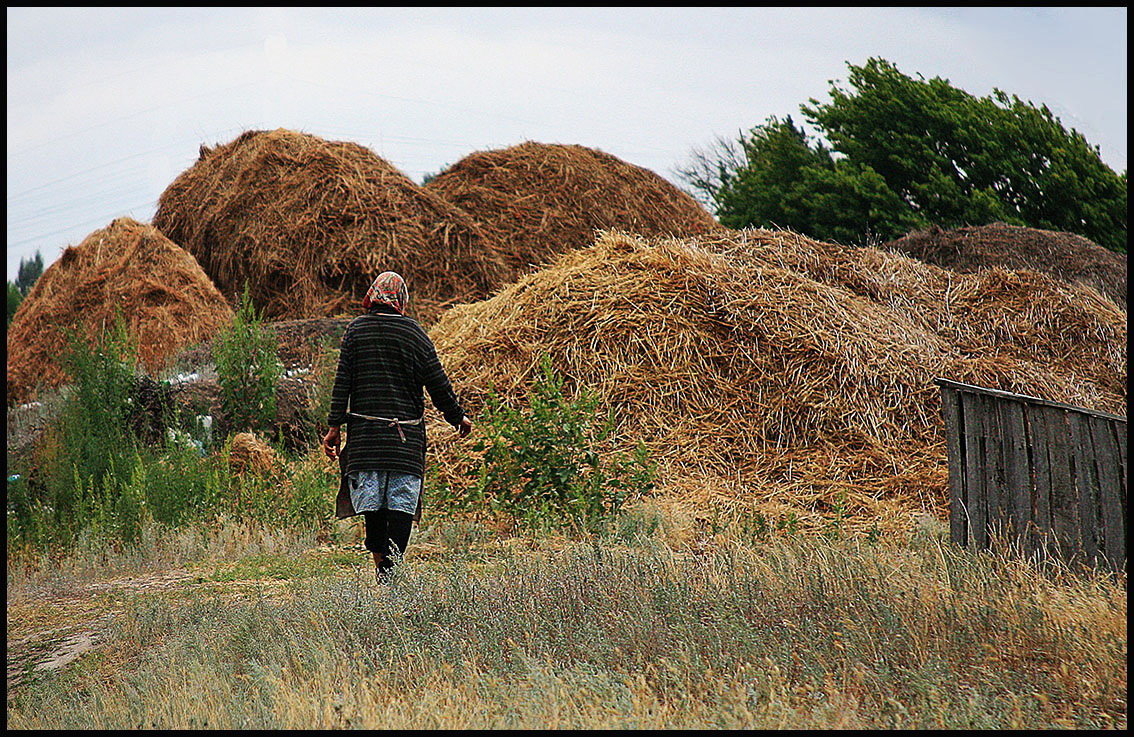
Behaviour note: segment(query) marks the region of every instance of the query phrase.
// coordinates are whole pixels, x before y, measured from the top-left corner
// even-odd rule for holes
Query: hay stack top
[[[970,272],[985,268],[1030,269],[1044,272],[1069,283],[1081,282],[1093,287],[1124,308],[1127,302],[1126,256],[1109,250],[1081,236],[1070,233],[993,223],[988,225],[947,230],[936,226],[913,232],[887,244],[885,248],[955,271]]]
[[[501,266],[498,258],[482,243],[468,218],[438,195],[426,191],[369,149],[351,142],[328,141],[308,134],[278,128],[272,131],[247,131],[228,144],[202,148],[198,161],[175,180],[161,195],[153,224],[192,253],[230,301],[235,302],[247,281],[254,304],[270,319],[293,319],[329,316],[355,311],[373,278],[386,269],[401,272],[410,286],[411,311],[425,321],[445,303],[483,297],[498,284]]]
[[[592,244],[597,230],[620,230],[647,236],[688,236],[706,233],[721,227],[695,200],[652,171],[628,163],[608,153],[578,145],[546,144],[529,141],[509,148],[472,153],[427,182],[425,189],[441,194],[471,216],[485,234],[497,243],[514,273],[522,273],[560,253]]]
[[[82,337],[93,336],[112,325],[119,310],[146,369],[156,373],[177,350],[205,339],[232,320],[233,311],[193,257],[152,227],[128,218],[119,218],[63,252],[60,258],[44,271],[20,306],[9,327],[7,338],[8,403],[32,400],[38,387],[55,387],[67,381],[60,361],[67,348],[67,329],[76,329]]]

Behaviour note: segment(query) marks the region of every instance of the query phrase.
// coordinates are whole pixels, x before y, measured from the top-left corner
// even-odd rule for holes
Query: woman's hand
[[[336,460],[341,442],[341,437],[340,428],[336,426],[329,427],[329,428],[322,441],[322,447],[324,452],[331,460]]]
[[[456,428],[461,438],[467,437],[470,433],[472,429],[472,422],[468,417],[463,417],[460,423]]]

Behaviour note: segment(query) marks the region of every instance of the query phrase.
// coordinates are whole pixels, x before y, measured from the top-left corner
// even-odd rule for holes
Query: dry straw
[[[1025,269],[1040,271],[1069,283],[1082,283],[1094,288],[1124,308],[1127,300],[1126,255],[1113,252],[1081,236],[1070,233],[993,223],[988,225],[947,230],[936,226],[910,233],[885,245],[886,249],[902,253],[932,264],[967,273],[994,267],[1016,270]]]
[[[84,337],[95,336],[111,326],[120,312],[138,349],[138,358],[149,372],[159,372],[178,350],[202,341],[232,320],[233,311],[193,257],[152,227],[127,218],[120,218],[64,251],[60,258],[46,269],[20,306],[9,327],[7,338],[8,404],[33,400],[38,389],[59,386],[67,380],[60,360],[67,348],[66,330],[73,327]]]
[[[282,463],[278,453],[268,444],[253,433],[241,432],[233,435],[229,451],[229,465],[234,474],[241,475],[247,473],[263,475],[279,471]]]
[[[895,254],[821,244],[791,233],[752,231],[687,239],[645,239],[618,233],[604,233],[593,246],[564,256],[483,302],[452,308],[430,332],[454,382],[475,413],[489,388],[518,400],[545,351],[574,387],[590,387],[617,415],[623,448],[644,440],[662,465],[661,500],[706,516],[712,507],[754,511],[781,522],[792,516],[804,527],[820,527],[838,514],[847,528],[907,529],[915,513],[945,514],[946,456],[935,377],[944,376],[1109,411],[1125,410],[1125,315],[1107,300],[1029,272],[957,274]],[[436,432],[434,467],[457,488],[469,477],[449,433]]]
[[[271,320],[332,316],[355,309],[373,278],[386,269],[400,272],[411,289],[411,311],[428,323],[446,303],[482,298],[500,284],[503,266],[489,243],[480,238],[470,219],[438,195],[420,187],[369,149],[351,142],[327,141],[309,134],[279,129],[272,131],[247,131],[228,144],[202,148],[198,161],[170,184],[160,197],[153,224],[196,256],[229,300],[235,300],[247,281],[255,305]]]
[[[688,236],[710,232],[721,227],[694,199],[653,172],[596,149],[575,145],[546,144],[529,141],[509,148],[472,153],[430,180],[424,187],[443,196],[473,218],[485,236],[497,244],[514,277],[544,263],[557,254],[592,244],[596,230],[619,229],[647,236]]]

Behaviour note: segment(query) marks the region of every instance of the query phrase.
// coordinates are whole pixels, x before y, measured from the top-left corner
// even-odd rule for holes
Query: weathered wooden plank
[[[983,465],[985,473],[985,490],[987,502],[987,522],[991,544],[1003,545],[1006,541],[1008,531],[1005,501],[1005,486],[1003,455],[1004,434],[1000,426],[1000,414],[998,410],[998,399],[984,395],[981,399],[984,406],[983,416],[985,443],[985,449]]]
[[[1032,516],[1032,502],[1033,492],[1029,467],[1029,447],[1023,402],[1005,400],[1000,402],[1000,410],[1005,480],[1005,495],[1007,516],[1012,540],[1024,555],[1030,557],[1033,551],[1029,526]]]
[[[1053,408],[1045,408],[1051,481],[1049,500],[1051,515],[1051,541],[1053,550],[1059,557],[1069,561],[1076,557],[1080,547],[1079,515],[1077,505],[1077,496],[1073,473],[1073,451],[1070,436],[1069,411]]]
[[[1117,445],[1119,449],[1120,473],[1121,494],[1120,496],[1122,507],[1123,519],[1126,520],[1127,504],[1127,491],[1128,487],[1127,470],[1127,426],[1126,422],[1115,422],[1113,426],[1116,435]]]
[[[1032,550],[1046,551],[1050,543],[1052,521],[1050,500],[1051,494],[1051,486],[1050,433],[1047,426],[1050,411],[1040,407],[1029,407],[1027,411],[1028,434],[1031,445],[1031,473],[1035,491],[1033,496],[1032,515]]]
[[[1105,558],[1107,566],[1112,569],[1120,569],[1125,559],[1125,522],[1120,495],[1122,491],[1119,479],[1120,465],[1117,437],[1114,428],[1115,422],[1096,417],[1088,417],[1087,421],[1092,437],[1099,483],[1100,540],[1100,554]]]
[[[942,392],[942,410],[946,431],[950,485],[950,539],[973,550],[1004,542],[1028,556],[1045,551],[1071,562],[1124,569],[1127,475],[1126,418],[991,390],[967,391],[972,387],[938,379]]]
[[[993,397],[1023,401],[1031,404],[1075,411],[1087,415],[1095,416],[1125,422],[1125,417],[1046,399],[962,383],[937,377],[935,381],[939,386],[954,388],[966,393],[980,394]]]
[[[943,387],[941,394],[942,408],[948,457],[949,483],[950,541],[963,547],[967,545],[967,496],[965,488],[965,466],[963,433],[964,425],[961,397],[957,390]]]
[[[1090,566],[1095,565],[1098,552],[1098,518],[1099,498],[1098,477],[1094,455],[1093,444],[1086,416],[1079,413],[1069,413],[1072,441],[1074,445],[1074,475],[1079,517],[1080,546],[1084,557],[1083,563]]]
[[[977,550],[985,549],[988,543],[987,526],[987,501],[985,497],[984,470],[982,466],[984,455],[984,445],[983,404],[981,396],[971,393],[961,393],[961,410],[964,421],[963,428],[965,466],[964,473],[968,522],[968,547]]]

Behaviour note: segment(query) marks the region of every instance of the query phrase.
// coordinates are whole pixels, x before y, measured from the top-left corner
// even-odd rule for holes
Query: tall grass
[[[939,535],[923,534],[907,542],[872,543],[778,535],[759,545],[727,539],[712,553],[696,556],[677,554],[647,534],[569,543],[561,549],[518,554],[498,552],[480,559],[409,557],[391,586],[379,589],[364,564],[339,566],[328,573],[234,591],[187,587],[174,596],[139,595],[125,599],[98,655],[63,673],[42,675],[9,697],[9,726],[17,728],[552,728],[978,728],[1124,727],[1126,722],[1126,597],[1122,585],[951,548]]]

